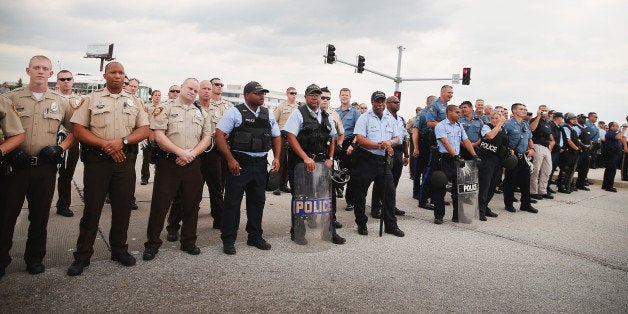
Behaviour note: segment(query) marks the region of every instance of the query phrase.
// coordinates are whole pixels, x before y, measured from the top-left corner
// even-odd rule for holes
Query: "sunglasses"
[[[331,98],[332,97],[322,96],[321,99],[324,100],[330,100]]]
[[[58,78],[59,81],[70,81],[74,78]]]
[[[222,87],[225,85],[221,83],[213,83],[214,86],[218,87]]]
[[[170,93],[180,93],[180,90],[169,90]]]
[[[289,92],[290,95],[297,95],[297,92]]]

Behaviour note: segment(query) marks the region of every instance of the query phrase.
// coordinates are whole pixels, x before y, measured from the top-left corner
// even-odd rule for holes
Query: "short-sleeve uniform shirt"
[[[289,117],[292,113],[294,111],[298,108],[298,103],[291,104],[287,102],[283,102],[277,106],[273,112],[275,120],[276,120],[278,124],[280,129],[283,129]]]
[[[397,120],[386,110],[382,113],[382,118],[380,119],[371,109],[359,117],[355,125],[354,134],[357,135],[361,135],[374,142],[378,142],[391,140],[396,137],[400,137],[399,124]],[[387,153],[382,149],[365,149],[368,151],[376,155],[383,156]]]
[[[227,110],[217,125],[216,128],[220,130],[226,134],[230,134],[234,129],[242,124],[242,116],[239,110],[235,106]],[[271,136],[276,137],[280,136],[280,131],[277,123],[275,119],[273,114],[269,112],[269,123],[271,127]],[[267,152],[241,152],[251,156],[258,157],[262,157],[267,155]],[[261,107],[258,107],[254,113],[246,104],[248,110],[252,112],[256,117],[259,117]]]
[[[199,143],[203,135],[207,136],[211,136],[212,131],[211,120],[208,113],[205,109],[199,108],[192,104],[183,106],[177,98],[171,105],[166,107],[161,106],[152,113],[153,117],[150,128],[154,130],[164,130],[167,137],[177,146],[183,149],[192,149]]]
[[[3,95],[0,95],[0,129],[4,137],[6,138],[21,134],[25,132],[21,124],[17,111],[15,111],[13,106],[10,100]]]
[[[215,130],[216,126],[226,111],[232,107],[234,107],[232,103],[226,100],[222,99],[220,101],[216,101],[210,98],[210,104],[208,108],[207,108],[212,126],[212,132]]]
[[[46,146],[57,145],[58,130],[62,124],[66,129],[71,130],[71,125],[70,120],[73,114],[73,109],[66,98],[51,90],[47,89],[38,101],[27,86],[13,91],[6,96],[11,100],[13,108],[18,114],[20,121],[25,132],[25,139],[21,146],[28,155],[35,155],[39,154],[40,150]]]
[[[442,143],[441,139],[446,137],[448,142],[456,153],[459,154],[460,150],[460,146],[461,142],[468,138],[466,133],[459,123],[455,122],[453,123],[448,120],[450,119],[446,119],[439,122],[436,126],[434,130],[437,141],[439,152],[444,153],[448,153],[445,147]]]
[[[85,97],[82,105],[76,111],[71,121],[72,123],[79,124],[85,127],[98,137],[107,140],[112,140],[117,138],[126,137],[139,127],[149,125],[148,115],[139,99],[127,92],[122,90],[120,94],[111,94],[107,88],[93,93]]]

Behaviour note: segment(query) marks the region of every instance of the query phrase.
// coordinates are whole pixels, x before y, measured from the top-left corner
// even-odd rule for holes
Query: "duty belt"
[[[251,156],[247,154],[238,152],[232,151],[233,156],[238,162],[243,164],[267,162],[267,156]]]
[[[39,159],[39,157],[37,156],[31,156],[30,158],[29,165],[32,166],[36,166],[44,164],[44,161]]]

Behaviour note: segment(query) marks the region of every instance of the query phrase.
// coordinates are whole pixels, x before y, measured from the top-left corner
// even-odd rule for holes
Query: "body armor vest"
[[[479,151],[482,156],[495,155],[501,158],[505,157],[508,151],[507,149],[508,145],[508,137],[506,133],[502,128],[498,133],[493,139],[487,139],[482,136],[481,142],[479,146]],[[486,125],[492,130],[495,127],[490,123]]]
[[[228,139],[231,150],[235,150],[247,152],[268,152],[271,147],[271,128],[269,118],[269,112],[267,107],[260,107],[260,112],[257,118],[248,108],[246,104],[240,104],[235,106],[238,109],[242,116],[242,121],[241,125],[233,129]]]
[[[330,134],[332,129],[329,119],[329,115],[325,110],[321,110],[321,123],[318,122],[316,115],[308,110],[307,105],[303,105],[298,108],[302,116],[303,120],[302,128],[296,137],[301,147],[308,156],[326,156],[327,153],[331,144],[331,138]]]

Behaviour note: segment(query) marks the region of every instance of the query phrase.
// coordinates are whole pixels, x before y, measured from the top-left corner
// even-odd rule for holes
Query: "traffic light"
[[[335,49],[334,45],[328,44],[327,47],[326,63],[328,64],[332,64],[335,62],[336,58]]]
[[[363,73],[365,64],[365,58],[363,56],[359,55],[358,54],[357,63],[357,73]]]
[[[399,91],[395,91],[394,94],[394,95],[400,102],[401,98],[401,92]]]
[[[462,83],[462,85],[470,85],[470,82],[471,68],[463,68]]]

